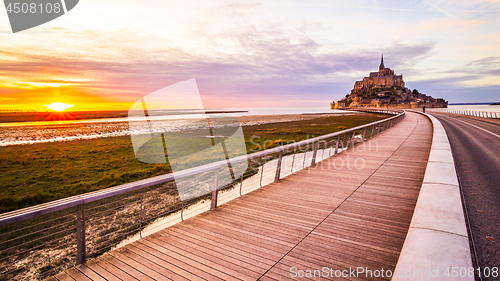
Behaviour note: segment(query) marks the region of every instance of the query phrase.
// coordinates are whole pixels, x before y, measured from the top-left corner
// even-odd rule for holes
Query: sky
[[[444,98],[451,103],[500,101],[500,0],[415,0],[382,1],[376,0],[312,1],[205,1],[83,0],[65,15],[34,28],[13,34],[5,10],[0,12],[0,109],[46,110],[45,105],[57,102],[73,104],[72,110],[126,110],[141,97],[172,84],[195,78],[206,108],[291,107],[329,107],[330,101],[342,99],[353,88],[354,82],[377,70],[383,51],[385,65],[404,77],[406,86],[437,98]]]

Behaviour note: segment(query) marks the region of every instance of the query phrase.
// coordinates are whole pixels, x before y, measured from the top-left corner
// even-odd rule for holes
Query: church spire
[[[383,53],[382,51],[381,62],[381,63],[379,67],[379,70],[383,70],[385,67],[383,61]]]

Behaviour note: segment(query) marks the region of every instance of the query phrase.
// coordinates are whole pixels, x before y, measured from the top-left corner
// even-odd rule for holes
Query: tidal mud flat
[[[57,122],[50,124],[41,121],[40,125],[36,125],[32,122],[25,126],[21,125],[11,126],[7,123],[0,124],[0,146],[20,145],[66,141],[93,139],[111,137],[127,136],[133,134],[129,126],[129,122],[124,121],[114,122],[75,122],[71,123]],[[332,114],[301,114],[279,115],[260,115],[233,117],[240,121],[241,126],[248,126],[305,120],[326,117],[347,115],[351,115],[356,113],[334,113]],[[197,122],[196,119],[171,119],[167,120],[154,120],[155,131],[169,132],[173,132],[186,129],[194,129],[202,125],[203,121]]]

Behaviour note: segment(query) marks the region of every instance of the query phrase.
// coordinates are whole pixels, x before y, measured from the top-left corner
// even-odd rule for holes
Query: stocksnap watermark
[[[229,184],[242,176],[248,166],[247,160],[235,163],[232,159],[246,154],[246,147],[242,129],[239,120],[233,117],[222,116],[218,113],[215,117],[206,114],[195,79],[190,79],[158,90],[138,100],[130,109],[128,115],[131,138],[136,159],[144,163],[169,164],[172,171],[180,198],[184,201],[204,195]],[[186,174],[186,170],[218,162],[225,163],[216,169],[205,172],[190,174]],[[168,122],[181,122],[179,130],[168,130]],[[173,116],[178,116],[173,119],[167,119]]]
[[[336,269],[328,267],[323,267],[320,269],[300,269],[296,267],[290,267],[290,277],[295,278],[312,278],[316,277],[329,278],[357,278],[390,277],[394,276],[392,270],[386,270],[382,268],[378,270],[372,270],[365,267],[359,267],[344,269]],[[415,272],[414,277],[421,277],[421,272]]]
[[[330,170],[332,169],[339,170],[343,169],[352,170],[361,170],[365,168],[366,164],[364,157],[355,156],[357,157],[352,157],[348,154],[344,157],[330,157],[316,163],[308,168],[308,173],[312,170],[319,169],[326,169]],[[373,151],[378,152],[378,140],[373,140],[369,142],[363,142],[357,145],[352,149],[356,152],[371,152]],[[349,147],[343,145],[341,142],[338,147],[341,152]],[[323,154],[326,153],[330,153],[329,149],[327,148],[319,153]]]
[[[319,269],[300,269],[296,267],[290,267],[290,277],[295,278],[313,278],[317,277],[324,278],[371,278],[396,277],[419,278],[435,278],[438,280],[450,278],[465,277],[474,277],[475,272],[479,274],[480,276],[497,278],[499,275],[497,267],[474,268],[472,267],[447,267],[446,269],[438,268],[430,268],[426,270],[417,269],[413,270],[398,270],[394,271],[382,268],[374,270],[367,267],[350,267],[347,269],[336,269],[328,267],[323,267]]]
[[[13,33],[29,29],[45,23],[55,19],[70,11],[72,9],[78,4],[79,0],[4,0],[7,13]]]

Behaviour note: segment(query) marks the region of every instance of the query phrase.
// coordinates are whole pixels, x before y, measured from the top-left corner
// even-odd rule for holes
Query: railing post
[[[142,190],[141,194],[140,209],[140,237],[142,240],[142,228],[143,212],[143,196],[144,192]]]
[[[294,153],[292,159],[291,169],[291,173],[293,173],[294,159],[295,159],[296,151],[296,147],[294,147]]]
[[[240,181],[240,185],[239,194],[241,197],[242,193],[242,184],[244,172],[241,176]]]
[[[264,161],[261,167],[261,171],[260,182],[259,184],[261,188],[262,187],[262,183],[263,173],[264,167],[266,163],[265,158]]]
[[[84,264],[86,261],[86,250],[85,229],[85,204],[81,204],[77,206],[77,252],[76,265]]]
[[[215,209],[217,206],[218,193],[218,189],[219,171],[219,166],[216,170],[215,168],[215,179],[214,183],[215,185],[215,189],[212,193],[211,202],[211,209]]]
[[[356,131],[354,131],[352,136],[351,139],[351,148],[355,147],[354,146],[355,138]]]
[[[302,169],[306,168],[305,167],[305,162],[307,154],[307,147],[305,153],[304,151],[303,165]]]
[[[325,142],[325,147],[323,150],[322,148],[321,162],[324,158],[324,153],[327,147],[327,143],[325,139],[324,144]],[[318,143],[318,149],[321,147],[319,143],[319,140]]]
[[[364,143],[365,139],[366,131],[366,126],[363,130],[362,136],[362,140]]]
[[[340,135],[338,135],[336,142],[335,150],[334,151],[334,155],[338,153],[339,143],[340,139]]]
[[[277,166],[275,177],[275,181],[278,181],[280,178],[280,174],[282,161],[283,155],[283,150],[281,150],[279,156]]]
[[[311,166],[315,165],[317,153],[318,146],[318,142],[316,142],[318,141],[314,142],[314,146],[313,150],[314,148],[311,164]]]
[[[375,127],[375,125],[373,125],[371,129],[371,134],[370,138],[373,138]]]
[[[183,201],[181,199],[181,221],[184,221],[183,217],[184,207]],[[142,236],[141,237],[142,239]]]

